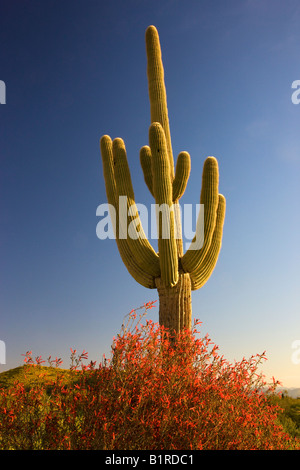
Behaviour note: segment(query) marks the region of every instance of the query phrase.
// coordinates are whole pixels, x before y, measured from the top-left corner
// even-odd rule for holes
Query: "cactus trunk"
[[[179,273],[179,279],[175,287],[166,286],[160,277],[156,279],[156,285],[159,297],[159,323],[166,328],[168,328],[171,333],[180,331],[184,328],[191,328],[192,311],[191,294],[191,285],[190,274],[182,272]]]

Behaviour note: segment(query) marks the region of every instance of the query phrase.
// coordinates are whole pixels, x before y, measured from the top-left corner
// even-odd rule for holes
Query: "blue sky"
[[[96,235],[98,205],[107,202],[98,141],[103,134],[124,138],[137,202],[150,206],[153,201],[145,184],[139,162],[139,148],[147,144],[150,120],[144,35],[148,25],[154,24],[159,31],[163,55],[171,133],[174,155],[185,149],[191,156],[192,171],[182,203],[199,203],[202,168],[205,158],[211,154],[218,159],[220,172],[220,191],[226,196],[227,208],[222,248],[216,268],[205,286],[192,294],[193,316],[202,320],[202,334],[208,333],[229,361],[238,360],[266,350],[268,360],[262,369],[268,378],[273,375],[287,387],[300,387],[300,365],[291,361],[293,341],[300,340],[299,249],[300,106],[292,103],[292,81],[299,80],[300,6],[298,0],[239,0],[217,1],[193,0],[57,1],[5,1],[1,2],[0,29],[0,79],[6,83],[6,104],[0,107],[1,205],[1,286],[0,339],[6,343],[6,365],[0,365],[0,371],[21,365],[23,352],[33,350],[33,356],[60,356],[69,367],[69,347],[88,350],[90,359],[100,361],[103,353],[109,353],[112,337],[119,332],[124,316],[132,309],[157,298],[157,292],[140,286],[132,279],[122,262],[114,240],[99,240]],[[149,317],[158,322],[158,308],[149,311]]]

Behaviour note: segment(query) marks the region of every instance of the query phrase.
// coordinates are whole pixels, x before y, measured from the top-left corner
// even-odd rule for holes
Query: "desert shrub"
[[[35,367],[40,380],[26,387],[20,382],[16,382],[13,387],[0,389],[0,449],[67,449],[146,450],[256,449],[287,449],[300,448],[299,441],[286,434],[277,418],[280,410],[277,404],[271,403],[269,395],[275,393],[276,381],[267,389],[262,375],[258,373],[258,365],[266,358],[264,353],[232,364],[218,354],[218,348],[207,335],[202,338],[198,330],[200,323],[196,320],[192,331],[184,330],[173,339],[168,331],[132,310],[127,322],[113,341],[111,358],[103,360],[96,369],[94,362],[78,371],[82,359],[87,359],[87,353],[83,353],[74,365],[74,350],[73,357],[72,380],[61,374],[49,377],[45,367],[30,365],[26,367]],[[145,304],[145,311],[153,305]]]
[[[269,396],[270,403],[279,405],[279,410],[277,418],[279,423],[282,425],[284,430],[291,436],[300,439],[300,398],[296,399],[291,397],[287,395],[276,395],[278,394]]]

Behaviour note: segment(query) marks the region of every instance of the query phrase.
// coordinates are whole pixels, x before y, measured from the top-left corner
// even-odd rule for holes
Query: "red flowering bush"
[[[34,366],[29,352],[26,356],[27,368],[37,368],[37,381],[25,386],[20,382],[9,388],[0,390],[0,449],[72,449],[141,450],[262,449],[300,449],[300,441],[292,438],[284,432],[277,419],[279,409],[269,398],[276,388],[276,381],[267,389],[262,375],[257,373],[259,363],[266,358],[263,354],[231,364],[218,354],[218,349],[207,336],[198,339],[197,321],[192,331],[184,331],[178,334],[175,343],[167,330],[149,320],[142,323],[143,314],[137,319],[136,311],[131,311],[127,325],[122,326],[121,332],[113,342],[111,360],[104,359],[97,369],[94,362],[78,371],[82,359],[88,359],[85,351],[76,359],[76,351],[72,351],[72,361],[70,374],[57,374],[55,379],[48,374],[49,367],[42,367],[38,356],[38,365]],[[145,305],[145,311],[154,305],[150,303]],[[60,358],[55,364],[61,364]]]

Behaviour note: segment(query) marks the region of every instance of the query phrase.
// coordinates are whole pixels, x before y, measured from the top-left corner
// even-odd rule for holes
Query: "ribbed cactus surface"
[[[153,26],[149,26],[146,31],[147,71],[149,90],[151,122],[149,130],[149,145],[143,146],[140,151],[140,161],[148,188],[159,208],[165,209],[158,213],[158,253],[156,253],[144,234],[136,205],[125,145],[121,138],[112,139],[104,134],[100,142],[106,191],[108,202],[115,207],[116,215],[116,240],[121,257],[129,272],[137,282],[148,288],[157,288],[159,294],[160,306],[159,316],[161,324],[176,331],[186,327],[191,328],[191,289],[196,290],[203,286],[210,276],[216,264],[221,246],[226,203],[224,196],[219,193],[219,173],[217,160],[213,157],[209,157],[204,161],[200,202],[204,207],[204,239],[197,249],[197,239],[193,240],[190,248],[183,254],[181,230],[178,201],[184,193],[191,170],[191,161],[189,153],[184,151],[178,154],[175,170],[171,141],[164,74],[158,30]],[[133,222],[140,236],[136,237],[128,236],[128,228]],[[130,208],[130,215],[125,217],[121,213],[121,208],[127,215]],[[126,201],[126,207],[119,206],[122,200]]]

